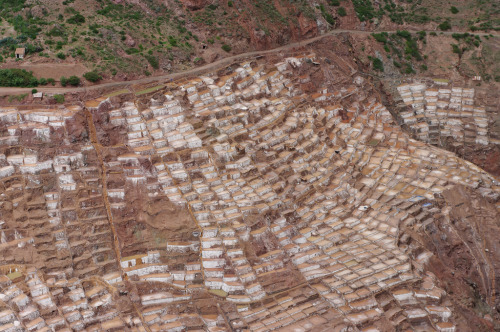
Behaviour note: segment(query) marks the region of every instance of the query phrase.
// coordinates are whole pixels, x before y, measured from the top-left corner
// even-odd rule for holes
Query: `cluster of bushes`
[[[471,48],[480,46],[481,41],[479,36],[467,33],[453,33],[452,36],[454,39],[458,41],[458,44],[451,44],[453,53],[455,53],[459,55],[460,56],[466,51]]]
[[[373,69],[377,71],[383,72],[384,70],[383,62],[379,59],[380,58],[375,57],[371,59],[373,60],[372,61]]]
[[[68,78],[67,78],[63,76],[60,80],[62,86],[64,87],[68,85],[77,86],[79,85],[81,81],[79,77],[75,76],[71,76]]]
[[[34,74],[30,71],[27,71],[23,69],[0,69],[0,86],[5,87],[35,87],[39,85],[39,82],[37,78],[32,75]]]
[[[394,66],[404,73],[409,74],[415,73],[414,65],[412,64],[412,60],[421,61],[425,58],[419,53],[417,41],[419,40],[426,44],[426,31],[420,31],[413,35],[408,31],[404,30],[398,31],[395,33],[390,34],[386,32],[376,33],[372,34],[373,38],[384,45],[384,50],[389,53],[388,57],[395,55],[399,60],[394,59],[393,62]],[[381,68],[379,62],[371,58],[370,59],[373,63],[373,68],[380,71]],[[422,70],[427,70],[427,66],[423,64],[418,67]]]
[[[21,69],[13,68],[15,69],[0,69],[0,87],[36,87],[40,85],[46,85],[48,84],[55,85],[55,80],[52,78],[42,78],[38,79],[34,76],[32,72]],[[66,85],[76,86],[80,85],[81,81],[80,77],[74,76],[70,76],[69,78],[61,77],[60,81],[62,86],[68,86]],[[84,73],[83,77],[87,80],[91,82],[96,82],[102,79],[102,75],[94,71]]]
[[[83,75],[85,79],[91,82],[96,82],[102,79],[102,76],[98,73],[94,71],[90,71],[92,72],[88,72]]]
[[[68,23],[73,24],[78,24],[85,23],[85,17],[79,13],[76,14],[68,19],[67,20]]]
[[[353,5],[358,18],[361,21],[367,21],[375,17],[375,11],[372,5],[372,4],[371,0],[352,0]]]
[[[154,69],[159,69],[159,63],[158,58],[152,55],[145,55],[146,60],[147,60]]]
[[[322,4],[318,6],[321,12],[323,17],[330,25],[334,25],[335,24],[335,20],[331,14],[327,11],[326,10]]]
[[[446,21],[442,22],[442,23],[438,25],[438,28],[443,31],[450,30],[452,27],[449,21]]]
[[[480,37],[477,35],[475,35],[467,33],[454,33],[453,32],[452,37],[458,41],[464,40],[463,41],[468,45],[474,45],[475,47],[479,47],[481,42]]]
[[[55,85],[55,80],[52,78],[42,78],[38,79],[34,77],[32,72],[21,69],[14,68],[12,69],[0,69],[0,86],[5,87],[35,87],[39,85],[45,85],[50,84]]]

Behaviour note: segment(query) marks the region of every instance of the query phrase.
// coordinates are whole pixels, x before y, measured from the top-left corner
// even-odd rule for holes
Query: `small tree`
[[[60,82],[63,87],[65,87],[67,84],[68,83],[68,79],[67,78],[63,76],[62,78],[61,76]]]
[[[32,94],[35,94],[39,91],[36,89],[32,89],[31,93],[32,91]]]
[[[457,14],[459,11],[457,7],[453,6],[451,6],[450,10],[452,14]]]
[[[92,72],[88,72],[83,75],[85,79],[91,82],[96,82],[102,79],[102,76],[96,72],[94,71],[90,71]]]
[[[342,17],[346,16],[347,15],[346,11],[344,7],[339,7],[337,11],[338,15]]]
[[[449,21],[445,21],[443,22],[438,26],[440,30],[444,31],[449,30],[451,29],[451,25]]]
[[[372,61],[374,70],[380,71],[383,72],[384,70],[383,62],[378,58],[374,57]]]
[[[223,46],[221,47],[224,51],[229,52],[232,50],[231,46],[230,46],[226,44],[223,44],[225,45],[221,45]]]
[[[73,86],[78,86],[80,83],[80,78],[76,76],[71,76],[70,78],[69,76],[68,83]]]
[[[58,57],[58,58],[63,60],[66,59],[66,55],[64,53],[60,52],[55,55]]]
[[[56,95],[53,96],[53,97],[56,102],[60,104],[64,103],[65,99],[64,95],[58,94]]]
[[[67,22],[71,24],[80,24],[85,22],[85,17],[79,13],[76,14],[68,19]]]

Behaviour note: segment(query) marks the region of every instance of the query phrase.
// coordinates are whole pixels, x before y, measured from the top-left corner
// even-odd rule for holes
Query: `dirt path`
[[[159,81],[163,81],[176,80],[183,77],[194,76],[199,76],[215,69],[229,65],[234,62],[238,62],[243,60],[261,55],[265,55],[297,48],[303,47],[327,37],[344,33],[363,35],[368,35],[378,31],[342,30],[334,30],[325,34],[298,42],[289,44],[272,49],[260,51],[254,51],[231,56],[219,60],[212,63],[181,72],[157,76],[153,76],[135,80],[104,83],[90,86],[62,88],[63,87],[37,87],[37,91],[52,94],[77,93],[91,91],[101,89],[126,89],[133,85],[141,85]],[[0,96],[13,95],[31,92],[32,88],[0,87]],[[459,31],[443,31],[438,34],[451,35],[454,33],[464,33]],[[490,35],[490,33],[475,33],[475,35]],[[390,33],[394,33],[397,31],[384,31]],[[499,37],[500,35],[494,33],[494,36]]]

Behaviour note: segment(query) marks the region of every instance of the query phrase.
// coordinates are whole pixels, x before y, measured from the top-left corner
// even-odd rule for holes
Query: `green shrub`
[[[47,81],[47,83],[52,85],[53,87],[55,84],[55,79],[51,78],[48,78]]]
[[[76,14],[68,19],[67,22],[71,24],[80,24],[85,22],[85,17],[79,13]]]
[[[145,55],[146,60],[147,60],[154,69],[159,69],[159,63],[158,58],[152,55]]]
[[[420,68],[421,70],[422,71],[426,71],[428,69],[427,65],[423,64],[423,66],[422,64]]]
[[[449,21],[446,21],[442,22],[442,23],[438,25],[439,29],[443,31],[449,30],[451,29],[451,25]]]
[[[80,83],[80,78],[76,76],[72,76],[68,78],[67,83],[68,83],[73,86],[78,86]]]
[[[411,34],[410,32],[406,30],[402,30],[402,31],[399,30],[395,33],[399,36],[404,38],[408,40],[409,39],[411,39]]]
[[[233,7],[233,1],[228,1],[228,7]]]
[[[347,15],[346,11],[344,7],[339,7],[337,11],[338,15],[342,17],[345,17]]]
[[[334,25],[335,24],[335,20],[331,14],[324,12],[326,13],[322,13],[322,14],[324,18],[330,25]]]
[[[91,82],[96,82],[102,79],[102,76],[96,72],[94,71],[90,71],[92,72],[88,72],[83,75],[85,79]]]
[[[57,94],[53,96],[54,100],[58,103],[60,104],[64,103],[65,99],[64,95],[58,94]]]
[[[62,76],[60,79],[60,82],[63,87],[65,87],[68,83],[68,79],[66,77]]]
[[[177,39],[173,36],[168,36],[168,41],[170,45],[174,47],[178,46]]]
[[[124,51],[126,52],[126,53],[130,55],[132,54],[136,54],[140,53],[140,50],[136,48],[130,48]]]
[[[453,6],[451,6],[450,10],[452,14],[457,14],[459,11],[457,7]]]
[[[58,58],[63,60],[66,59],[66,55],[64,53],[60,52],[55,55],[58,57]]]
[[[40,78],[39,80],[39,84],[42,85],[47,85],[48,81],[46,78]]]
[[[405,72],[406,74],[410,74],[415,73],[414,69],[413,69],[412,65],[407,63],[406,65]]]
[[[340,5],[340,1],[338,0],[330,0],[328,1],[329,5],[334,6],[338,6]]]
[[[378,58],[373,58],[372,60],[373,68],[374,70],[383,72],[384,70],[383,62]]]
[[[372,33],[372,35],[376,41],[380,42],[385,44],[387,42],[387,38],[388,34],[387,32],[383,32],[379,33]]]
[[[430,32],[430,35],[433,36],[437,36],[437,33],[435,32]]]
[[[372,19],[375,15],[375,11],[372,5],[372,4],[371,0],[352,0],[353,5],[357,15],[360,21],[366,21]]]
[[[325,10],[324,6],[322,5],[320,5],[319,8],[321,12],[323,17],[330,25],[334,25],[335,24],[335,20],[331,14]]]
[[[222,50],[224,50],[226,52],[230,52],[232,49],[230,45],[224,44],[221,46]]]
[[[31,93],[34,94],[35,94],[39,91],[36,89],[32,89]]]
[[[455,44],[451,44],[452,48],[452,52],[460,55],[462,54],[462,49],[458,46],[460,45]]]

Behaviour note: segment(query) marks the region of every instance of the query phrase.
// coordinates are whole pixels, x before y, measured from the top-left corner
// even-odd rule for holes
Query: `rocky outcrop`
[[[198,10],[203,8],[207,5],[208,1],[206,0],[181,0],[181,1],[188,9],[193,10]]]

